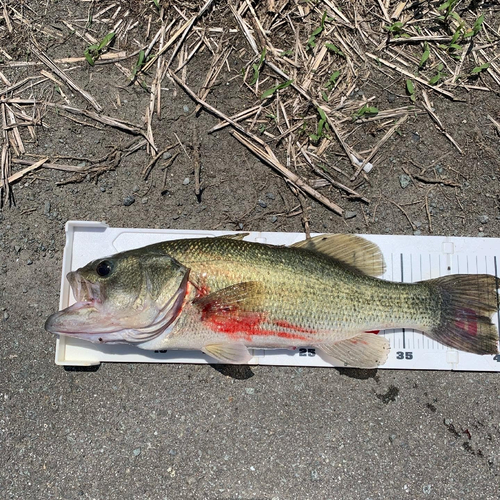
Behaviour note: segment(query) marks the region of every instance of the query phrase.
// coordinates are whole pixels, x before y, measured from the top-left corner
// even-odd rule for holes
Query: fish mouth
[[[137,317],[131,319],[128,308],[122,317],[119,312],[108,308],[100,286],[85,279],[76,272],[70,272],[67,277],[77,302],[70,306],[50,316],[45,323],[45,329],[49,332],[54,334],[83,339],[94,343],[142,343],[153,339],[174,323],[181,313],[188,290],[188,271],[183,277],[177,290],[169,300],[159,308],[151,304],[142,311],[137,313]]]
[[[77,303],[87,304],[98,304],[102,303],[103,299],[101,295],[101,287],[96,283],[92,283],[84,278],[77,272],[75,271],[68,273],[67,279],[70,284],[72,291]]]

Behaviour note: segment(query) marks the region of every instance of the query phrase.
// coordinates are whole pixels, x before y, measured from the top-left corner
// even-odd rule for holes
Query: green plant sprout
[[[324,134],[324,130],[328,131],[329,130],[329,126],[325,112],[319,107],[318,106],[317,110],[320,116],[320,120],[318,122],[316,134],[310,134],[309,136],[312,142],[317,143],[321,138],[325,136]]]
[[[340,56],[344,58],[346,57],[344,53],[335,45],[330,43],[327,43],[325,44],[326,48]]]
[[[412,80],[408,79],[406,81],[406,88],[409,95],[411,101],[414,103],[416,102],[415,88],[413,83]]]
[[[366,103],[364,106],[357,111],[354,115],[354,120],[356,120],[364,116],[374,116],[378,114],[379,112],[378,108],[369,106]]]
[[[338,71],[334,71],[330,77],[326,87],[329,91],[333,90],[333,89],[335,86],[337,80],[340,75],[340,71],[336,70]]]
[[[422,68],[429,58],[430,54],[429,44],[426,42],[424,44],[424,50],[423,54],[419,63],[419,68]]]
[[[474,67],[470,74],[470,76],[476,76],[483,71],[489,68],[490,67],[490,63],[485,63],[483,64],[479,65],[481,66]]]
[[[257,81],[259,79],[260,69],[261,68],[265,58],[266,52],[266,48],[264,48],[261,54],[260,59],[258,63],[252,65],[253,70],[254,72],[253,77],[250,83],[250,85],[254,85]]]
[[[135,78],[137,74],[141,69],[145,62],[145,52],[146,51],[142,50],[139,53],[138,60],[135,65],[132,71],[131,81],[132,79],[132,82]]]
[[[442,4],[438,7],[438,11],[445,11],[443,16],[442,16],[438,19],[445,20],[454,12],[454,9],[457,4],[459,0],[448,0]]]
[[[308,48],[312,49],[316,47],[316,38],[323,32],[324,28],[325,20],[330,20],[330,18],[327,19],[327,14],[325,11],[321,19],[321,23],[320,26],[315,29],[312,33],[310,37],[307,42]]]
[[[464,34],[464,38],[474,37],[475,36],[479,33],[482,28],[482,27],[484,20],[484,14],[482,14],[476,20],[472,29]]]
[[[444,73],[442,73],[444,66],[441,62],[437,67],[438,73],[430,79],[428,83],[431,85],[435,85],[444,77]]]
[[[398,35],[402,33],[402,29],[404,25],[401,21],[397,21],[392,24],[393,25],[388,26],[384,26],[385,30],[392,34]]]
[[[261,99],[266,99],[266,98],[271,96],[277,91],[286,88],[292,84],[294,80],[289,80],[276,86],[266,90],[261,96]]]
[[[94,66],[95,62],[102,53],[105,48],[111,43],[115,36],[115,32],[110,32],[97,44],[90,45],[85,51],[84,54],[85,58],[90,65]]]

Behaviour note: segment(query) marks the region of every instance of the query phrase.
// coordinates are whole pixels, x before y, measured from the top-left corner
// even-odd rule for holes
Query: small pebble
[[[402,174],[401,176],[400,174],[399,180],[401,187],[402,188],[404,189],[408,187],[408,186],[411,182],[411,178],[407,175],[406,174]]]
[[[24,294],[28,292],[28,289],[25,287],[22,288],[22,293],[24,293]]]
[[[135,456],[139,456],[141,452],[141,448],[140,447],[133,450],[133,455]]]
[[[245,391],[248,395],[250,395],[254,394],[255,390],[254,388],[246,388]]]
[[[132,205],[135,201],[135,199],[134,197],[129,195],[125,199],[124,197],[123,204],[124,206],[128,206]]]
[[[420,140],[420,135],[418,133],[412,132],[411,137],[414,142],[419,142]]]
[[[143,203],[141,204],[146,204],[148,203],[148,199],[149,198],[145,197],[143,198],[142,198],[141,202]]]
[[[169,453],[172,457],[173,456],[177,455],[177,452],[175,450],[171,449],[170,451],[169,449]]]
[[[319,474],[316,470],[312,470],[311,473],[311,479],[315,481],[319,480]]]
[[[275,195],[273,193],[269,192],[267,194],[266,192],[266,197],[271,200],[275,200]]]
[[[357,212],[353,211],[346,211],[344,214],[344,218],[347,219],[351,219],[356,217],[357,216]]]
[[[184,105],[183,107],[183,111],[186,113],[189,113],[189,107],[188,105]]]
[[[50,213],[51,206],[50,201],[46,201],[44,205],[44,215],[48,216]]]
[[[444,424],[448,426],[449,426],[453,423],[453,419],[449,419],[448,418],[444,419]]]
[[[21,251],[21,247],[17,245],[15,245],[14,248],[17,253],[19,253]]]
[[[132,192],[135,193],[139,191],[139,187],[140,186],[136,185],[132,188]]]
[[[443,173],[443,167],[439,164],[435,166],[435,171],[440,174]]]
[[[418,236],[422,234],[420,230],[415,230],[413,233],[413,235]]]
[[[101,186],[100,189],[100,191],[104,193],[105,191],[106,193],[106,188],[103,186]]]
[[[482,215],[478,217],[479,222],[482,224],[488,223],[489,219],[488,215]]]
[[[164,160],[171,158],[172,156],[172,154],[171,153],[167,151],[168,152],[163,153],[162,157],[164,158],[162,159],[166,159]]]
[[[422,226],[422,222],[418,221],[414,221],[414,223],[415,227],[420,228]]]
[[[28,259],[27,264],[28,265],[32,265],[33,263],[34,262],[30,259]]]
[[[9,313],[5,311],[3,314],[3,318],[4,320],[8,320],[9,318]]]
[[[278,219],[276,215],[274,215],[270,217],[270,221],[273,223],[276,223]]]
[[[390,93],[389,93],[387,97],[387,101],[390,103],[392,103],[396,100],[396,96],[394,94]]]
[[[393,434],[389,436],[389,440],[392,444],[396,439],[398,437],[394,434]]]
[[[183,182],[184,185],[188,185],[190,183],[190,179],[187,177],[186,177]]]
[[[238,226],[241,231],[243,228],[244,227],[242,223],[238,223]]]
[[[430,494],[431,492],[432,486],[430,485],[424,485],[422,489],[424,494]]]
[[[258,205],[262,207],[263,208],[267,208],[267,203],[262,200],[258,200]]]
[[[87,163],[84,161],[81,162],[76,165],[79,167],[86,167]]]

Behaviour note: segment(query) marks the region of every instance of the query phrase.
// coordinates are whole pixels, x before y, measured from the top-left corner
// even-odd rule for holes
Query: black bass
[[[45,328],[50,332],[100,343],[131,343],[148,350],[182,349],[199,350],[224,363],[247,363],[252,357],[248,348],[279,348],[314,347],[348,366],[370,368],[385,364],[389,350],[389,340],[376,334],[381,329],[412,328],[449,347],[477,354],[495,354],[498,348],[498,331],[489,318],[499,308],[496,277],[488,275],[452,275],[411,284],[390,282],[376,278],[384,273],[384,259],[376,245],[355,235],[321,235],[286,248],[244,241],[244,234],[226,237],[176,240],[155,244],[96,260],[67,276],[77,303],[47,318]]]

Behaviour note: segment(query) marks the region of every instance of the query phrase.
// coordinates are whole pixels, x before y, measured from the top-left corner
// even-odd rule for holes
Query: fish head
[[[95,260],[83,267],[66,275],[77,303],[50,316],[46,321],[45,328],[51,333],[84,339],[98,343],[141,343],[155,338],[173,323],[180,313],[188,290],[189,269],[168,255],[146,247]]]

